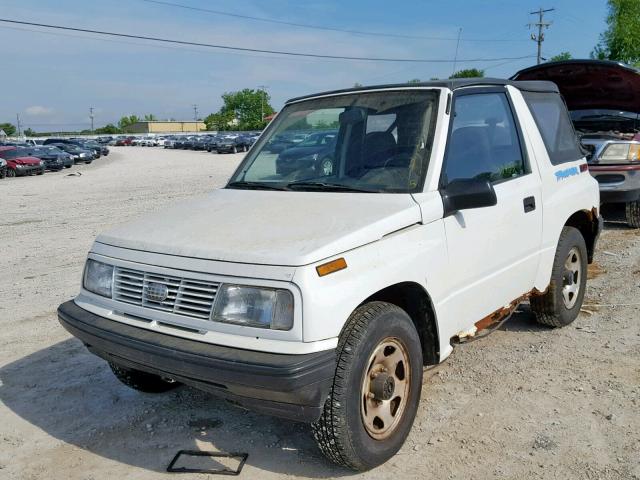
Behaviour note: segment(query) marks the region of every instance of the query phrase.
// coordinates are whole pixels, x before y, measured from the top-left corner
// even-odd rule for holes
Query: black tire
[[[365,471],[380,465],[396,454],[405,441],[412,427],[420,398],[423,368],[422,351],[418,334],[412,321],[405,311],[394,305],[383,302],[370,302],[356,309],[342,331],[337,349],[337,366],[332,387],[320,419],[312,425],[313,435],[322,453],[334,463],[354,470]],[[400,341],[404,347],[409,361],[409,372],[408,391],[401,411],[398,406],[396,412],[401,412],[398,418],[393,420],[395,426],[386,439],[374,439],[365,426],[364,411],[367,401],[362,387],[374,362],[371,354],[378,349],[380,344],[390,338]],[[393,391],[390,398],[392,403],[397,392]],[[386,347],[383,352],[387,355]]]
[[[86,164],[91,164],[92,162],[92,160],[88,161],[83,162]]]
[[[232,150],[232,151],[234,154],[238,153],[238,150],[236,146],[234,146]]]
[[[626,220],[629,227],[636,229],[640,228],[640,200],[635,201],[626,203]]]
[[[16,171],[14,169],[8,168],[6,173],[6,177],[10,178],[14,178],[18,175],[16,175]]]
[[[582,306],[586,288],[587,272],[587,251],[585,241],[580,231],[572,227],[564,227],[561,233],[554,260],[550,284],[547,290],[544,294],[531,297],[530,304],[537,321],[541,324],[552,327],[562,327],[570,324],[576,319]],[[579,274],[576,279],[576,274],[567,269],[566,264],[572,251],[577,252],[578,256],[576,262],[579,268]],[[563,289],[572,285],[578,285],[578,290],[570,300],[572,304],[568,305],[563,294]]]
[[[136,390],[148,393],[162,393],[177,387],[178,383],[171,383],[164,380],[159,376],[149,373],[123,367],[114,363],[109,362],[109,366],[114,374],[120,382],[129,387]]]
[[[65,165],[64,169],[65,168],[71,168],[71,165]]]
[[[0,179],[4,179],[7,175],[7,169],[5,168],[1,169],[0,170]]]

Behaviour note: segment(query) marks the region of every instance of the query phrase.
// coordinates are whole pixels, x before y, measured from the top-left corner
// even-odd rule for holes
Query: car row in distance
[[[255,133],[247,133],[245,134],[223,134],[213,135],[173,136],[165,137],[163,146],[167,149],[177,149],[214,152],[219,153],[235,153],[248,151],[258,138],[259,134]]]
[[[108,148],[91,141],[74,142],[67,139],[48,139],[41,144],[35,144],[35,142],[11,143],[0,144],[0,178],[33,175],[41,175],[47,171],[58,171],[69,168],[78,163],[84,163],[89,164],[101,156],[108,153]]]

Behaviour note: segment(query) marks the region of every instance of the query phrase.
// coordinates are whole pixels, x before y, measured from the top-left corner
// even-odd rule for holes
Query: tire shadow
[[[145,394],[132,390],[118,382],[105,362],[91,354],[75,339],[69,339],[19,359],[0,368],[0,402],[17,415],[57,439],[108,459],[157,472],[163,472],[178,450],[208,450],[228,452],[245,452],[250,454],[244,469],[254,468],[281,474],[317,478],[352,475],[351,472],[332,465],[318,450],[307,425],[249,412],[233,406],[209,394],[185,386],[163,394]]]

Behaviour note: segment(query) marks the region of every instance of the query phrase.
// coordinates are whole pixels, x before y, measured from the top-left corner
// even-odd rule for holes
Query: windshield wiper
[[[312,181],[299,181],[287,184],[287,188],[292,190],[301,189],[309,189],[318,190],[337,191],[371,193],[377,193],[379,191],[349,186],[343,184]]]
[[[287,190],[287,188],[280,186],[273,185],[265,183],[258,182],[244,181],[234,181],[227,184],[226,188],[239,189],[244,189],[267,190],[278,190],[280,191]]]

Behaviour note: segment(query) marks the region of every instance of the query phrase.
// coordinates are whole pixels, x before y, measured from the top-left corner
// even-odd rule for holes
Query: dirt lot
[[[250,453],[242,478],[319,478],[353,476],[350,472],[329,465],[318,452],[306,426],[246,412],[186,387],[158,396],[137,393],[119,384],[103,361],[91,355],[57,323],[56,305],[75,296],[84,259],[95,235],[103,229],[185,197],[203,194],[222,185],[242,156],[124,147],[90,165],[38,177],[0,180],[0,475],[1,479],[154,479],[171,476],[163,471],[177,450],[196,448]],[[526,306],[492,336],[457,349],[446,363],[426,372],[420,409],[412,433],[400,453],[388,463],[357,478],[449,478],[640,479],[640,276],[640,235],[615,222],[606,222],[585,302],[590,313],[583,313],[573,325],[557,331],[536,326]],[[180,478],[206,478],[186,475]]]

